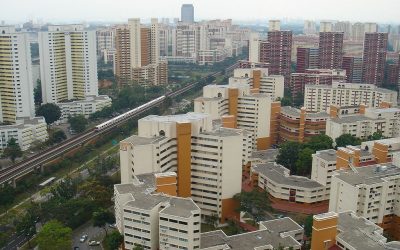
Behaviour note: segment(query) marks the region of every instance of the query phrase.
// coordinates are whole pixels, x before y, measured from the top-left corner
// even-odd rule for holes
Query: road
[[[80,227],[73,231],[72,239],[73,247],[79,247],[79,250],[98,250],[103,249],[101,245],[99,246],[88,246],[88,242],[92,240],[98,241],[100,242],[104,239],[105,235],[105,232],[103,228],[94,227],[93,228],[91,220]],[[85,234],[89,235],[88,236],[88,238],[85,242],[81,243],[80,240],[81,236]],[[108,233],[112,231],[110,228],[107,228]]]
[[[5,246],[2,248],[0,249],[3,250],[16,250],[20,247],[26,242],[27,242],[30,237],[23,235],[15,235],[11,236],[12,240]]]

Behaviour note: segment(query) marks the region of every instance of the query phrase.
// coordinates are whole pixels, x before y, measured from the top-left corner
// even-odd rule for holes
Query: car
[[[116,228],[116,224],[111,224],[107,225],[111,228],[115,228],[114,229]]]
[[[81,236],[80,241],[82,243],[86,241],[88,237],[89,236],[85,234]]]
[[[92,240],[88,242],[88,245],[91,246],[97,246],[101,244],[99,243],[101,242]]]
[[[76,247],[75,245],[74,250],[79,250],[80,249],[77,245]]]

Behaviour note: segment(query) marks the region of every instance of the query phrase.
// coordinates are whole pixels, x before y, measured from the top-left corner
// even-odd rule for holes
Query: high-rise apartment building
[[[265,63],[269,63],[269,70],[270,74],[275,75],[282,75],[286,77],[290,76],[291,62],[292,38],[292,31],[269,31],[267,41],[261,42],[260,47],[260,62]]]
[[[166,84],[168,80],[167,63],[160,60],[159,25],[157,19],[153,18],[149,26],[145,26],[140,23],[140,19],[136,18],[128,19],[128,25],[120,26],[116,28],[116,46],[115,69],[115,74],[119,83],[124,84],[134,83],[135,84],[153,85]]]
[[[28,35],[23,33],[17,33],[14,27],[8,26],[0,26],[0,56],[1,60],[0,79],[1,86],[0,93],[0,123],[15,123],[17,118],[28,117],[33,117],[35,114],[34,110],[33,85],[30,45]]]
[[[33,91],[34,87],[33,83],[30,44],[28,34],[16,32],[14,27],[8,26],[0,26],[0,61],[1,65],[0,72],[0,121],[3,125],[0,126],[0,131],[1,135],[0,142],[0,150],[4,149],[11,138],[15,138],[22,150],[27,150],[34,141],[45,141],[48,137],[45,121],[43,117],[35,117]]]
[[[96,48],[96,36],[95,31],[88,31],[84,29],[83,25],[58,25],[54,26],[49,26],[47,32],[39,32],[39,43],[40,65],[42,85],[42,93],[43,103],[54,103],[63,102],[76,99],[85,99],[87,95],[98,96],[98,90]]]
[[[260,62],[260,38],[259,33],[251,33],[249,37],[249,59],[248,57],[249,62],[253,62],[255,63]]]
[[[398,92],[378,87],[374,85],[370,84],[347,83],[335,82],[331,85],[306,85],[304,95],[304,106],[307,111],[316,112],[321,111],[325,111],[332,105],[336,105],[340,107],[347,106],[357,106],[364,103],[367,107],[379,107],[382,102],[391,103],[392,107],[397,105],[397,93]]]
[[[302,47],[298,47],[297,50],[296,69],[296,73],[304,73],[308,69],[317,69],[319,65],[319,49],[317,48]]]
[[[343,59],[342,68],[347,71],[346,72],[346,80],[347,82],[356,83],[361,83],[362,81],[362,65],[363,61],[361,57],[344,56]]]
[[[332,22],[328,21],[321,21],[320,24],[319,30],[320,34],[322,32],[332,32],[334,31],[333,28],[334,27]]]
[[[363,67],[362,82],[367,83],[374,84],[380,86],[383,84],[384,78],[386,57],[388,41],[388,33],[379,33],[375,32],[373,33],[365,33],[364,45],[363,60]]]
[[[346,40],[350,39],[351,35],[352,27],[351,23],[347,21],[342,21],[344,22],[337,22],[335,23],[333,31],[338,32],[343,32],[344,36],[344,40]]]
[[[327,69],[306,69],[304,73],[292,73],[290,77],[290,87],[291,91],[292,99],[301,98],[304,94],[304,89],[306,85],[331,85],[335,81],[344,81],[346,78],[346,74],[345,70]]]
[[[306,20],[304,22],[303,33],[306,35],[313,35],[317,34],[316,25],[314,21]]]
[[[113,62],[114,61],[115,51],[115,28],[111,27],[107,28],[100,29],[96,31],[97,51],[97,55],[100,59],[101,57],[105,63]]]
[[[181,22],[186,23],[193,23],[194,21],[194,8],[193,4],[183,4],[181,7]]]
[[[341,69],[342,65],[343,55],[343,32],[320,32],[319,37],[319,68],[324,69]]]
[[[138,134],[121,141],[120,146],[121,178],[121,184],[131,183],[136,175],[157,172],[176,172],[177,178],[177,196],[182,197],[191,197],[201,209],[201,213],[205,216],[217,215],[223,223],[227,217],[234,216],[236,207],[233,196],[241,191],[242,166],[246,164],[251,151],[251,134],[245,130],[224,127],[214,128],[209,114],[189,113],[180,115],[168,116],[149,116],[138,120]]]
[[[269,20],[269,24],[268,29],[270,31],[279,31],[281,30],[280,25],[281,25],[280,20]]]

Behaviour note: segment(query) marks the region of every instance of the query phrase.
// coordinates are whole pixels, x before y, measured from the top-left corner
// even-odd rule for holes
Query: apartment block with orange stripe
[[[121,184],[131,183],[135,176],[140,174],[173,172],[177,173],[177,196],[182,197],[191,197],[202,210],[202,215],[206,216],[217,215],[223,223],[227,217],[237,216],[233,196],[241,191],[242,166],[246,164],[251,153],[251,133],[240,129],[219,127],[213,128],[211,116],[207,114],[197,113],[187,113],[187,114],[168,116],[158,116],[152,115],[138,120],[138,134],[121,141],[120,146]]]
[[[168,173],[147,174],[135,176],[131,183],[114,185],[115,210],[116,224],[118,230],[124,237],[124,249],[135,249],[138,244],[145,249],[200,249],[200,231],[201,213],[200,209],[191,198],[186,198],[176,197],[177,185],[177,176],[174,172]]]
[[[195,99],[194,104],[194,112],[210,114],[213,120],[217,120],[221,119],[224,126],[231,126],[229,127],[244,129],[250,132],[252,136],[252,148],[255,150],[264,150],[270,148],[271,145],[277,143],[278,127],[278,119],[280,107],[280,101],[274,101],[274,98],[267,94],[262,94],[254,92],[250,84],[243,82],[239,83],[230,83],[227,85],[208,85],[203,88],[203,96]]]
[[[311,250],[334,250],[338,249],[371,250],[377,250],[400,249],[400,242],[396,241],[387,242],[388,240],[383,234],[382,228],[363,217],[356,215],[352,210],[340,213],[330,212],[322,214],[314,215],[313,219],[312,236]]]
[[[394,107],[390,107],[392,104],[382,101],[379,108],[368,108],[364,105],[360,105],[359,114],[332,118],[328,119],[326,123],[326,134],[334,140],[342,134],[349,134],[362,139],[366,139],[376,132],[380,132],[383,136],[391,138],[400,136],[400,132],[399,128],[400,124],[400,108]]]

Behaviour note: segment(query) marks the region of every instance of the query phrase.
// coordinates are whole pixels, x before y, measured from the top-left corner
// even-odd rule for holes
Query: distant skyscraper
[[[346,56],[343,57],[343,61],[342,68],[347,71],[346,72],[346,78],[347,82],[356,83],[361,83],[362,75],[362,58],[360,57]]]
[[[193,4],[183,4],[181,8],[181,21],[185,23],[193,23],[194,21],[194,8]]]
[[[324,69],[339,69],[342,67],[343,51],[343,32],[320,32],[319,39],[319,68]]]
[[[351,35],[351,31],[352,27],[351,23],[347,21],[343,22],[336,22],[334,26],[334,31],[337,32],[343,32],[344,34],[344,40],[346,40],[350,39]]]
[[[269,25],[268,30],[271,31],[280,31],[280,20],[269,20]]]
[[[333,26],[332,22],[326,21],[322,21],[321,20],[320,25],[319,31],[322,32],[332,32],[333,30]]]
[[[249,61],[252,62],[260,62],[260,40],[259,33],[251,33],[249,37]]]
[[[363,74],[362,79],[363,83],[367,83],[374,84],[379,86],[383,84],[384,76],[384,70],[386,58],[387,51],[388,37],[388,33],[379,33],[376,32],[372,33],[365,33],[364,45],[363,60]]]
[[[316,30],[316,26],[314,21],[311,21],[307,20],[303,22],[305,23],[304,24],[303,33],[307,35],[313,35],[317,33]]]
[[[43,103],[56,103],[76,99],[81,100],[90,95],[98,96],[98,90],[97,68],[96,47],[96,35],[95,31],[84,30],[84,25],[56,25],[54,26],[49,26],[48,31],[44,32],[39,32],[39,45]]]
[[[354,23],[352,26],[352,40],[357,41],[363,41],[364,37],[364,32],[365,34],[364,28],[364,24],[362,23]]]

